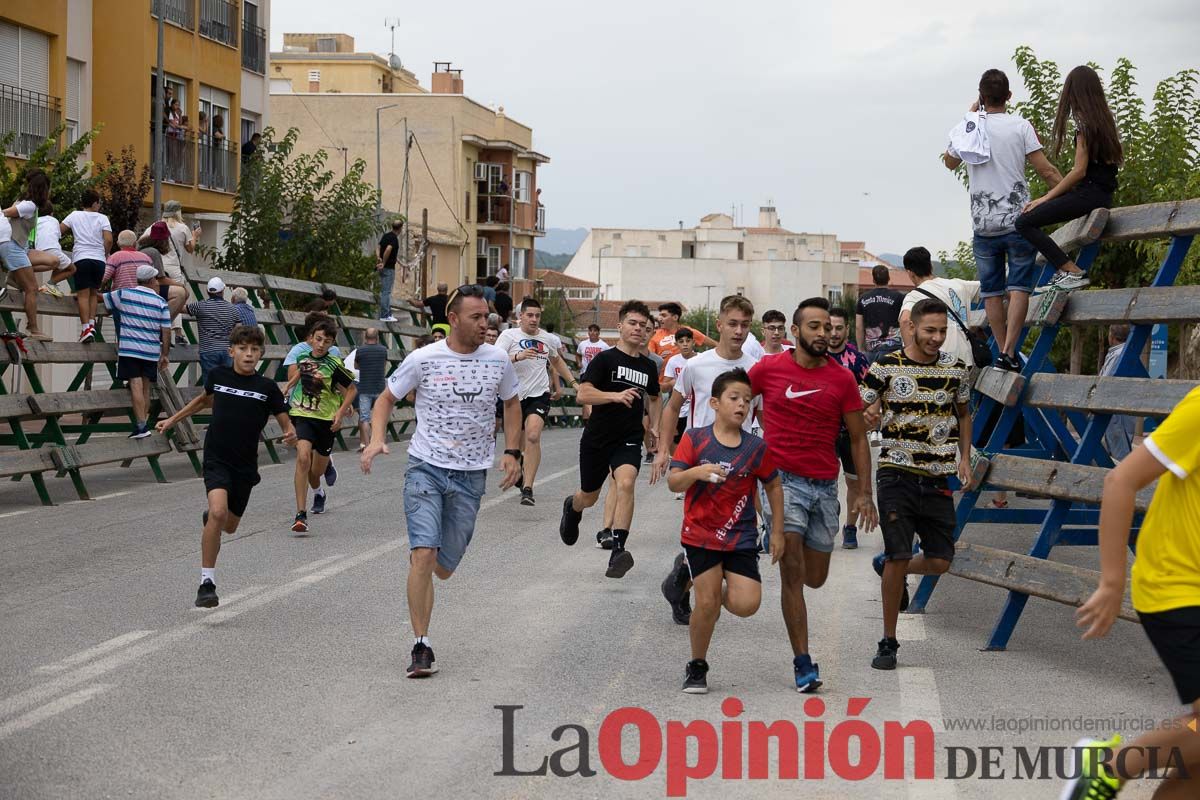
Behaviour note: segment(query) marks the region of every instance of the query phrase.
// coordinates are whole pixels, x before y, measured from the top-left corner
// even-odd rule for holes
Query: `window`
[[[639,253],[639,248],[634,245],[627,245],[624,249],[624,253],[625,257],[637,257]]]
[[[240,141],[244,142],[248,142],[256,132],[260,132],[260,122],[259,115],[247,111],[243,109],[240,114],[240,131],[241,137]]]
[[[518,171],[515,175],[515,183],[516,201],[524,203],[530,203],[530,189],[532,181],[532,177],[531,173],[523,171]]]
[[[430,254],[430,264],[431,274],[436,279],[438,272],[438,253],[435,251]]]
[[[79,137],[79,132],[81,116],[81,107],[82,79],[84,63],[73,59],[67,59],[67,76],[65,116],[67,145],[73,144]]]
[[[319,83],[321,79],[321,74],[320,70],[309,70],[308,75],[308,81],[311,83]]]
[[[512,248],[510,273],[512,278],[526,278],[527,251],[526,249]]]
[[[499,270],[501,264],[500,260],[501,256],[501,248],[497,246],[491,246],[487,248],[487,270],[489,275],[496,274]],[[520,277],[513,273],[511,277]]]
[[[613,233],[612,235],[612,239],[615,240],[619,240],[623,237],[621,233]]]
[[[640,254],[642,258],[650,257],[650,246],[640,246]]]
[[[488,257],[488,240],[482,237],[477,239],[477,244],[476,253],[478,257]]]
[[[41,33],[0,21],[0,81],[8,85],[0,87],[0,135],[16,130],[16,135],[9,146],[16,154],[27,155],[33,152],[49,135],[59,123],[61,112],[59,98],[49,96],[49,38]]]
[[[499,185],[503,182],[503,165],[494,163],[480,162],[474,166],[474,175],[477,182],[487,184],[479,189],[481,194],[503,194]]]
[[[776,260],[778,256],[778,250],[771,248],[773,249],[768,249],[767,254],[768,260]]]
[[[337,46],[336,39],[331,37],[321,37],[316,40],[316,51],[323,53],[332,53],[337,52]]]
[[[740,296],[743,296],[745,293],[745,287],[743,286],[738,286],[735,293]]]
[[[464,214],[466,221],[471,221],[471,200],[470,191],[468,190],[464,192]]]
[[[843,292],[841,288],[829,288],[827,292],[827,296],[830,303],[836,306],[841,304],[843,299]]]

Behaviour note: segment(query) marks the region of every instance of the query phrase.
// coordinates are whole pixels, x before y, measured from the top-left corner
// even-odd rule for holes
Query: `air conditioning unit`
[[[488,177],[488,164],[484,162],[477,162],[474,166],[474,179],[477,181],[486,181]]]

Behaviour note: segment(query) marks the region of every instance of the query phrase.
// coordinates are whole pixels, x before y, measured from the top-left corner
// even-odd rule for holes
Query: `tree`
[[[718,339],[717,322],[719,315],[717,309],[707,308],[697,308],[686,311],[680,318],[680,325],[702,333],[714,340]],[[762,325],[760,319],[751,319],[751,331],[761,343],[763,337]]]
[[[256,157],[244,163],[230,225],[224,238],[222,252],[212,254],[215,267],[224,270],[273,273],[303,279],[367,288],[375,282],[374,253],[367,253],[366,242],[372,243],[383,227],[378,211],[378,191],[363,179],[366,163],[356,158],[342,178],[326,168],[327,152],[293,155],[299,130],[292,128],[277,142],[273,128],[266,128]]]
[[[28,172],[40,169],[48,175],[51,185],[51,200],[55,209],[55,214],[60,220],[77,207],[82,191],[96,187],[106,176],[106,171],[93,172],[95,165],[91,162],[82,160],[84,152],[101,128],[97,127],[83,134],[73,143],[59,151],[59,140],[66,128],[61,125],[14,170],[7,159],[0,158],[0,206],[8,207],[19,198],[24,189],[25,176]],[[17,132],[12,131],[0,138],[0,150],[6,151]]]
[[[139,172],[139,163],[131,146],[125,146],[118,157],[110,151],[106,151],[102,178],[96,187],[101,199],[102,211],[108,216],[114,235],[126,229],[139,232],[140,218],[144,200],[154,187],[149,165],[142,165]]]

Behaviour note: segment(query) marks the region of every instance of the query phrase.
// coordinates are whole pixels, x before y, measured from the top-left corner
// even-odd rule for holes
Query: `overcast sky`
[[[937,251],[971,234],[966,191],[937,160],[947,132],[974,98],[980,72],[994,66],[1008,71],[1017,100],[1024,94],[1011,58],[1018,44],[1031,44],[1039,58],[1056,61],[1064,72],[1088,60],[1110,68],[1121,55],[1134,62],[1147,98],[1158,79],[1187,67],[1200,67],[1200,2],[1193,0],[1134,0],[959,2],[858,2],[605,0],[527,0],[518,4],[461,0],[453,5],[356,0],[351,4],[312,0],[274,0],[271,24],[272,48],[281,48],[283,32],[344,32],[355,36],[357,49],[387,53],[390,36],[383,19],[399,14],[395,51],[427,88],[433,60],[450,61],[463,70],[466,94],[481,102],[502,105],[510,116],[534,128],[534,146],[553,160],[538,171],[550,227],[670,227],[695,224],[703,214],[743,206],[747,225],[756,224],[758,206],[773,200],[786,227],[796,231],[833,232],[845,240],[865,239],[872,252],[898,252],[919,243]]]

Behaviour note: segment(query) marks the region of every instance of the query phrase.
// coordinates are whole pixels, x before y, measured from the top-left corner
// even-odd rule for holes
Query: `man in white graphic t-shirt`
[[[600,326],[594,323],[587,327],[587,338],[579,343],[577,347],[577,353],[579,357],[579,374],[583,375],[591,361],[595,356],[611,347],[607,342],[600,338]],[[582,404],[582,414],[585,421],[590,418],[591,410],[590,404]]]
[[[375,456],[389,452],[385,439],[387,425],[396,402],[414,391],[418,426],[409,446],[409,460],[404,482],[404,503],[410,550],[407,596],[411,624],[415,639],[407,677],[426,677],[438,672],[428,636],[434,597],[432,576],[447,580],[455,571],[472,537],[488,470],[492,467],[495,447],[494,414],[497,399],[503,402],[506,440],[501,491],[515,485],[520,474],[518,383],[514,369],[502,350],[485,343],[489,310],[480,286],[466,285],[451,295],[446,307],[451,333],[446,339],[411,352],[388,379],[387,389],[374,403],[371,442],[360,456],[362,471],[369,473]]]
[[[495,345],[507,354],[514,366],[520,385],[521,419],[524,427],[523,456],[523,473],[521,483],[521,505],[534,506],[533,486],[540,460],[540,439],[551,405],[549,366],[569,385],[578,388],[577,383],[559,352],[561,343],[557,336],[539,328],[542,310],[540,303],[534,297],[526,297],[521,304],[518,327],[502,330]]]

